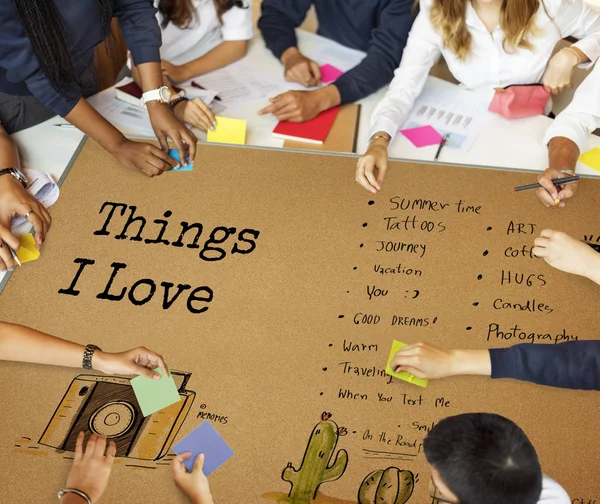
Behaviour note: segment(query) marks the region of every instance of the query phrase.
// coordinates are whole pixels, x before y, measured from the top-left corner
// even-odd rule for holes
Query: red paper
[[[329,109],[323,112],[313,119],[302,123],[297,123],[286,121],[280,121],[273,131],[274,136],[289,139],[303,141],[320,144],[324,142],[338,114],[340,106]]]

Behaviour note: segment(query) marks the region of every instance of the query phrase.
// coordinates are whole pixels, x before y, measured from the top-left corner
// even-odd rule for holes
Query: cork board
[[[314,503],[358,503],[360,486],[371,472],[394,467],[415,484],[409,503],[428,502],[428,474],[422,449],[423,438],[434,423],[445,416],[470,411],[498,412],[520,423],[537,447],[544,471],[564,485],[574,499],[598,499],[598,394],[550,389],[531,384],[466,377],[431,382],[426,390],[382,375],[392,338],[408,343],[425,340],[449,347],[485,348],[506,346],[523,341],[555,342],[597,338],[598,289],[591,282],[553,270],[527,252],[539,231],[550,226],[591,242],[598,242],[597,210],[600,206],[600,180],[586,180],[566,210],[554,212],[543,209],[532,192],[515,194],[511,187],[532,181],[532,174],[398,162],[392,163],[383,192],[374,197],[355,185],[353,157],[201,145],[193,171],[146,179],[124,169],[89,139],[63,186],[61,198],[53,209],[54,224],[40,259],[14,274],[0,299],[1,318],[114,352],[143,344],[161,353],[178,376],[182,400],[156,417],[142,421],[123,377],[99,377],[76,370],[1,363],[3,417],[0,450],[7,469],[0,476],[6,502],[53,502],[71,466],[73,430],[86,425],[115,398],[130,404],[132,419],[124,418],[118,438],[119,455],[104,502],[183,502],[171,481],[169,447],[204,421],[211,421],[233,449],[236,455],[210,477],[213,493],[218,502],[286,502],[294,470],[318,466],[315,445],[324,452],[326,465],[315,469],[321,481]],[[131,213],[137,220],[123,230]]]

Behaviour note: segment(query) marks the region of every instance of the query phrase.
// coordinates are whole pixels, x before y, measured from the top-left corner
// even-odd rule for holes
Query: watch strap
[[[7,167],[9,168],[0,169],[0,176],[5,175],[10,175],[12,176],[22,184],[24,188],[27,188],[27,180],[25,176],[21,171],[16,168],[12,167]]]
[[[88,370],[93,370],[92,363],[92,359],[95,351],[97,350],[102,351],[98,346],[92,344],[88,344],[85,349],[83,355],[82,364],[82,368]]]

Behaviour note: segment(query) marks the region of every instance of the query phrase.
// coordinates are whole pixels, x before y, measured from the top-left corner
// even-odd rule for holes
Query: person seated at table
[[[80,504],[84,502],[90,502],[94,504],[99,501],[106,490],[113,467],[117,450],[114,441],[107,442],[107,437],[94,434],[90,436],[84,450],[84,433],[81,432],[76,441],[74,460],[64,488],[59,491],[60,504]],[[204,454],[197,455],[192,472],[188,472],[183,462],[190,457],[192,453],[184,453],[177,456],[172,463],[172,474],[175,484],[187,498],[191,504],[214,504],[207,477],[203,474]]]
[[[284,67],[285,79],[309,87],[317,86],[322,83],[319,65],[305,56],[298,48],[295,30],[303,21],[310,7],[314,5],[318,19],[318,33],[345,46],[365,52],[366,56],[360,63],[329,85],[311,91],[289,91],[270,99],[271,104],[261,110],[259,114],[273,114],[280,120],[299,122],[310,120],[327,109],[365,98],[390,82],[401,58],[415,14],[412,0],[372,0],[368,2],[361,0],[262,0],[262,13],[258,25],[267,46]]]
[[[570,504],[571,500],[566,492],[556,481],[543,474],[535,448],[523,430],[512,421],[500,415],[488,413],[467,413],[445,418],[435,424],[423,441],[424,454],[431,467],[430,493],[434,503],[455,504]]]
[[[249,40],[253,37],[252,14],[249,0],[244,1],[240,0],[155,0],[154,4],[158,9],[158,19],[162,32],[162,41],[161,52],[163,73],[170,83],[176,84],[223,67],[246,56]],[[214,129],[215,119],[209,107],[200,99],[175,98],[170,104],[177,118],[205,131],[210,128]],[[132,68],[132,74],[139,85],[139,76],[136,70]],[[174,64],[174,60],[180,63]]]
[[[398,371],[406,371],[420,378],[432,379],[465,374],[490,376],[494,378],[510,378],[528,381],[543,385],[564,388],[590,390],[600,390],[600,341],[589,341],[577,340],[556,345],[523,343],[508,348],[484,350],[447,350],[428,343],[418,343],[406,346],[396,353],[390,366]],[[576,240],[565,233],[552,230],[544,230],[534,242],[533,254],[542,258],[551,266],[563,271],[585,277],[600,285],[600,254],[584,243]]]
[[[419,14],[413,26],[400,64],[386,94],[376,107],[371,117],[369,145],[364,155],[358,160],[355,177],[357,182],[366,189],[374,193],[380,190],[388,165],[388,145],[404,122],[424,86],[431,68],[441,52],[454,78],[467,89],[489,91],[511,85],[542,83],[548,92],[558,93],[571,84],[573,70],[579,65],[588,66],[600,56],[600,12],[592,10],[581,0],[564,1],[560,0],[421,0]],[[583,39],[551,56],[556,43],[567,35]]]
[[[197,139],[173,114],[166,104],[168,91],[162,88],[162,74],[160,64],[160,30],[152,3],[136,0],[81,0],[75,3],[69,0],[7,0],[0,3],[0,120],[9,133],[35,125],[57,114],[65,118],[104,147],[126,167],[137,170],[149,176],[157,175],[179,164],[168,155],[168,137],[176,144],[184,164],[188,149],[191,159],[195,156]],[[97,91],[97,81],[93,49],[110,35],[110,23],[113,16],[117,17],[142,77],[144,96],[154,131],[161,145],[162,150],[150,144],[128,140],[84,99]]]
[[[14,217],[19,215],[27,219],[34,226],[36,247],[40,248],[51,225],[52,219],[46,210],[25,188],[27,181],[25,176],[20,170],[20,161],[17,148],[4,128],[0,124],[0,271],[12,269],[15,265],[9,246],[15,251],[20,248],[20,241],[11,231],[11,222]]]
[[[600,127],[600,66],[596,65],[576,91],[572,101],[556,118],[547,131],[544,139],[549,151],[549,166],[543,173],[538,176],[538,182],[543,186],[537,190],[537,195],[546,207],[564,208],[567,200],[573,196],[577,189],[578,182],[555,186],[551,180],[563,178],[574,175],[578,158],[586,149],[588,135]]]

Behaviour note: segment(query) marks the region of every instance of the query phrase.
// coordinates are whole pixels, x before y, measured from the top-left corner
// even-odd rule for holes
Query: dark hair
[[[185,29],[189,27],[195,16],[195,12],[192,0],[160,0],[158,7],[159,11],[163,17],[162,28],[166,28],[170,21],[181,29]],[[243,8],[247,8],[242,0],[213,0],[217,11],[218,18],[221,21],[224,14],[234,7]]]
[[[435,425],[424,440],[424,450],[427,460],[439,473],[444,483],[458,498],[461,504],[536,504],[540,497],[542,486],[542,472],[535,449],[523,431],[515,423],[500,415],[481,413],[470,413],[445,418]]]
[[[30,42],[39,65],[57,91],[66,91],[72,87],[80,87],[79,74],[75,67],[71,58],[72,43],[62,17],[53,0],[12,0],[13,7],[17,18]],[[110,34],[110,25],[113,9],[111,0],[96,0],[98,6],[103,40]]]

